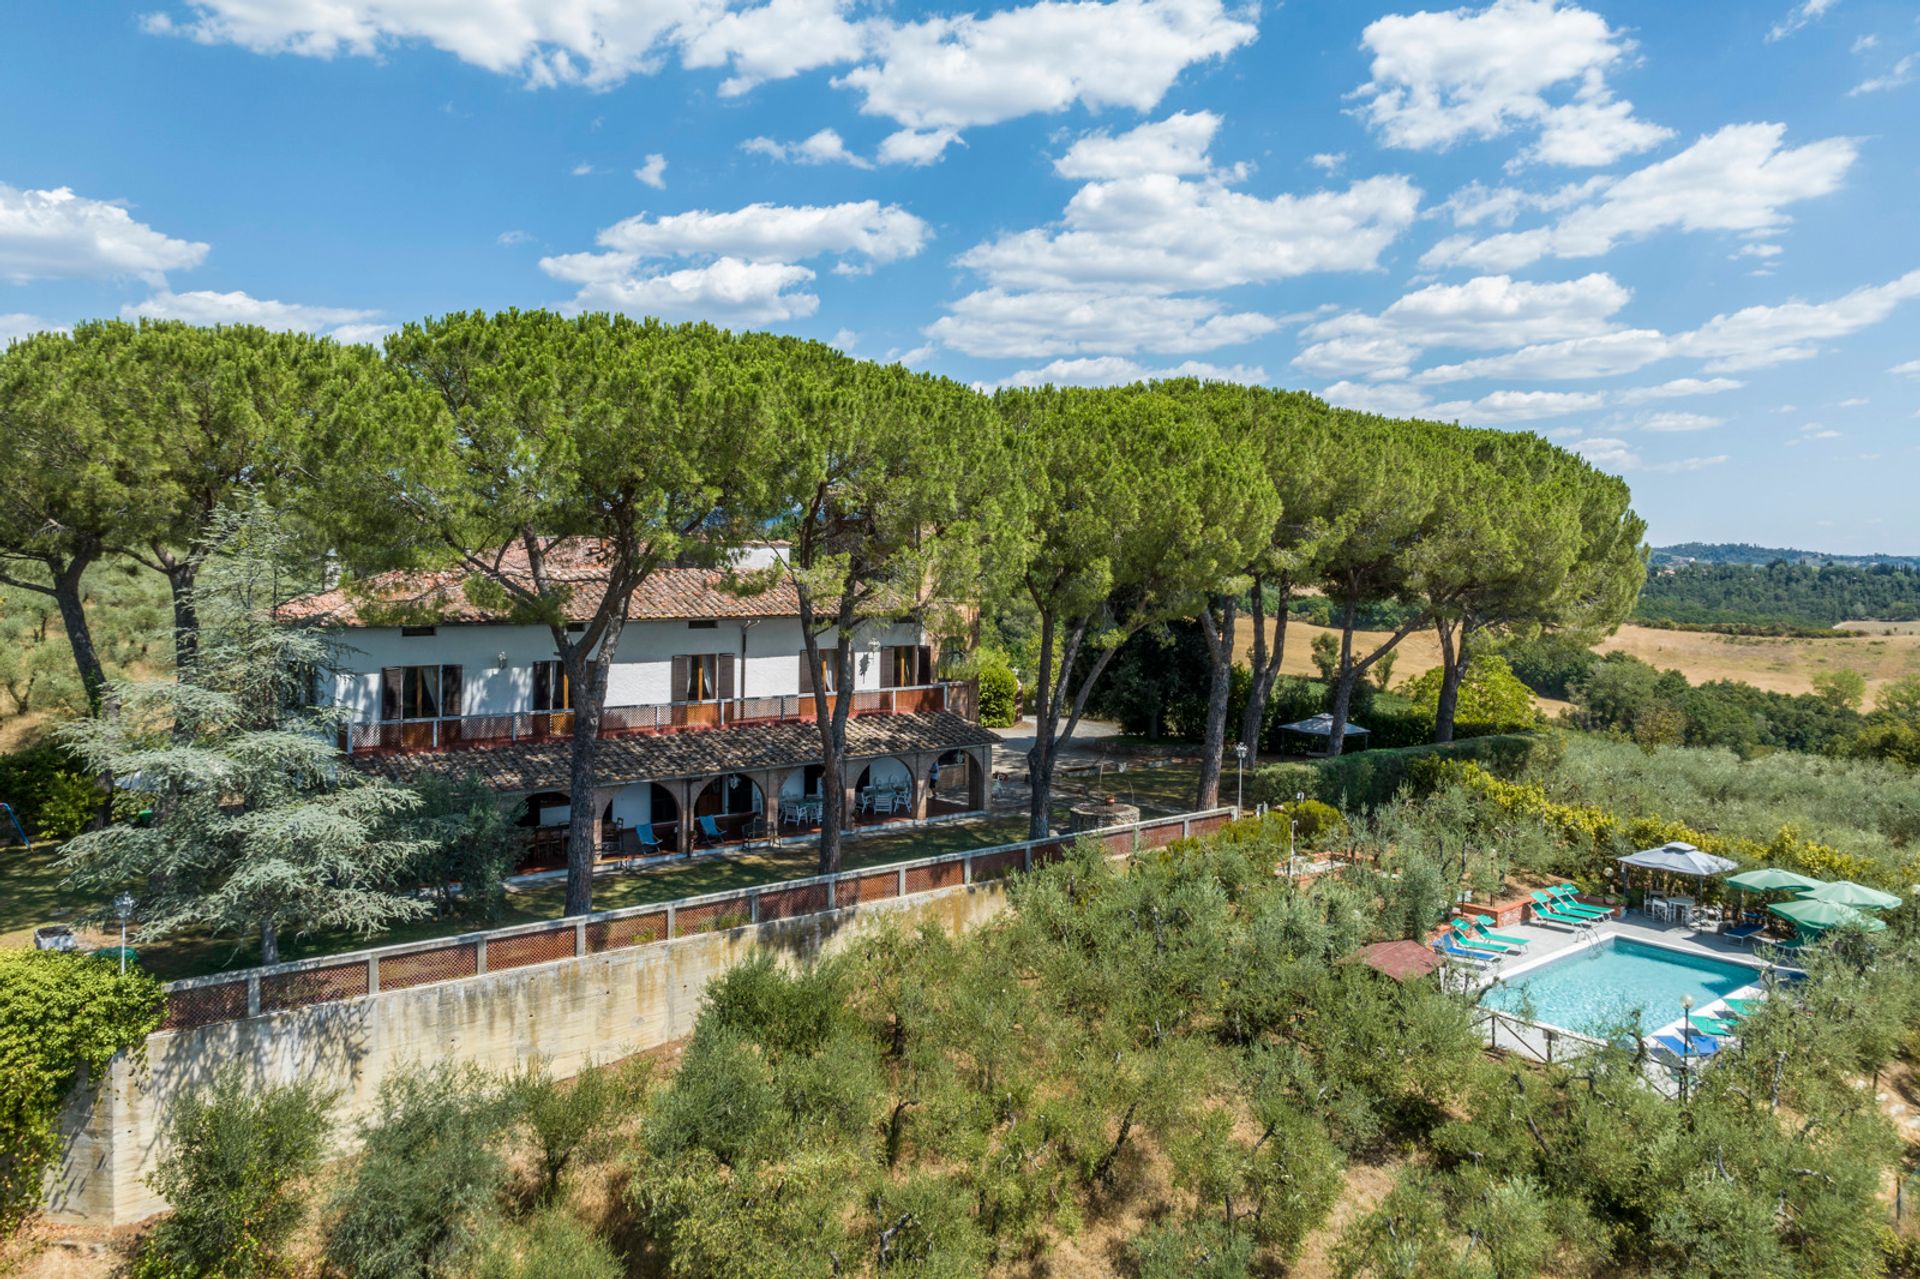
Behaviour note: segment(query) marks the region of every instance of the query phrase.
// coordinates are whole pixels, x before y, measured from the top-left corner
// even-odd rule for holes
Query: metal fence
[[[1214,832],[1233,818],[1234,810],[1223,808],[1066,835],[787,881],[580,916],[177,981],[166,986],[167,1012],[161,1030],[182,1030],[255,1015],[329,1003],[744,926],[823,913],[850,906],[919,895],[991,880],[1063,858],[1068,847],[1081,837],[1097,840],[1115,857]]]
[[[1591,1053],[1604,1046],[1603,1041],[1590,1036],[1530,1022],[1482,1005],[1475,1010],[1474,1022],[1488,1048],[1518,1055],[1547,1064],[1566,1061]]]

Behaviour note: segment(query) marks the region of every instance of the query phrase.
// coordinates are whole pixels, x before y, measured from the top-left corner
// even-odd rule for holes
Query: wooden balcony
[[[340,747],[349,754],[439,751],[565,739],[573,732],[572,712],[519,712],[512,713],[350,724],[340,736]],[[818,707],[813,694],[606,707],[598,735],[605,738],[792,722],[814,722]],[[949,710],[963,713],[971,709],[970,685],[939,683],[926,685],[855,691],[850,716],[913,714]],[[827,714],[835,713],[838,695],[826,697]]]

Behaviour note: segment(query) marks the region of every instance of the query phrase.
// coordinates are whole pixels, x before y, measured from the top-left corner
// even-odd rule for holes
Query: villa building
[[[874,625],[859,634],[852,687],[843,694],[830,688],[831,666],[814,673],[806,662],[796,593],[786,580],[759,594],[731,593],[718,569],[675,567],[658,570],[635,593],[610,671],[593,803],[602,858],[625,858],[714,846],[812,838],[820,821],[821,755],[814,688],[853,698],[847,730],[848,814],[856,826],[984,811],[994,735],[978,725],[973,684],[940,677],[956,656],[915,622]],[[327,628],[337,645],[336,670],[322,679],[321,698],[350,710],[340,743],[354,766],[403,784],[430,776],[477,776],[518,804],[520,823],[530,829],[528,867],[562,864],[573,795],[568,794],[572,698],[548,627],[514,623],[463,596],[458,574],[391,574],[350,593],[337,588],[290,602],[282,616]],[[582,632],[599,596],[588,573],[569,606]],[[769,544],[738,552],[740,567],[763,567],[780,551]]]

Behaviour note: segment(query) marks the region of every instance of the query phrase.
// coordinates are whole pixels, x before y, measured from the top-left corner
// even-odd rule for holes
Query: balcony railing
[[[493,746],[568,738],[573,730],[573,712],[520,712],[350,724],[343,732],[341,746],[348,754],[426,751]],[[818,710],[814,694],[803,694],[605,707],[598,735],[604,738],[774,723],[814,721]],[[968,705],[966,685],[939,683],[853,692],[852,716],[922,713],[950,709],[963,710]],[[838,695],[826,696],[827,713],[835,712]]]

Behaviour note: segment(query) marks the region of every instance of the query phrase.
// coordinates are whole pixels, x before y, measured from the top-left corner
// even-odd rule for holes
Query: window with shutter
[[[719,654],[717,658],[717,697],[722,701],[731,701],[735,697],[736,677],[735,656],[731,654]]]

